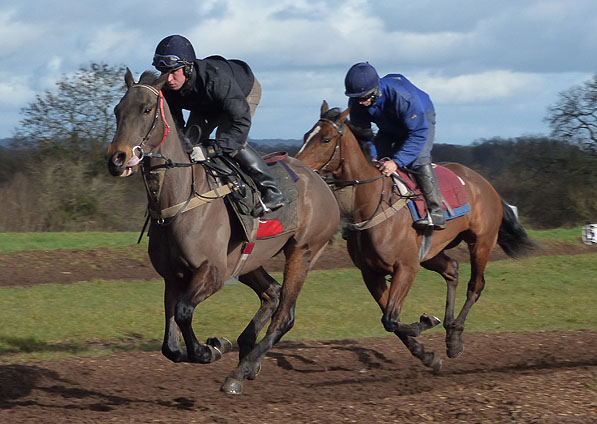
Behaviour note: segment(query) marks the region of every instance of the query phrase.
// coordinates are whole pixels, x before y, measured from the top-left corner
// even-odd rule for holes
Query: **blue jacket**
[[[400,74],[390,74],[380,79],[379,85],[380,95],[370,107],[365,107],[359,104],[357,99],[353,98],[349,99],[350,117],[351,121],[359,127],[370,128],[372,122],[376,124],[380,133],[398,143],[399,147],[392,158],[399,167],[407,166],[415,160],[423,148],[427,140],[430,125],[427,114],[434,111],[434,107],[429,96],[410,82],[407,78]],[[377,153],[373,150],[374,158]]]

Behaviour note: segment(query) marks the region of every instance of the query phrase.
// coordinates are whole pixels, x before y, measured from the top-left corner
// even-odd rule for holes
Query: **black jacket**
[[[199,125],[202,130],[202,140],[206,140],[212,131],[217,127],[216,143],[226,152],[231,152],[241,147],[246,142],[251,124],[251,118],[250,109],[246,99],[254,84],[254,76],[249,66],[240,60],[227,60],[219,56],[211,56],[204,59],[195,60],[192,73],[180,90],[176,91],[165,89],[164,94],[178,129],[186,128],[182,110],[190,110],[188,125]]]

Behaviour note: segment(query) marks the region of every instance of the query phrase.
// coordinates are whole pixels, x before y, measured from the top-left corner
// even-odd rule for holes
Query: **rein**
[[[140,88],[144,88],[149,90],[157,96],[156,112],[154,118],[153,122],[151,127],[147,133],[143,138],[140,146],[142,146],[149,138],[151,134],[156,127],[161,113],[162,120],[164,124],[164,131],[162,139],[160,143],[156,147],[156,148],[163,144],[163,143],[169,134],[170,130],[170,127],[165,117],[165,114],[163,104],[164,101],[162,92],[151,86],[143,84],[139,84],[129,87],[132,88],[138,87]]]
[[[374,212],[371,217],[363,221],[356,223],[346,223],[346,229],[353,231],[361,231],[370,228],[379,224],[392,216],[407,204],[409,198],[400,196],[398,200],[389,206],[389,208],[379,212],[384,200],[385,190],[385,184],[382,180],[382,188],[379,201]],[[347,212],[354,213],[353,209],[354,189],[356,186],[373,182],[383,178],[383,174],[376,177],[363,180],[332,180],[335,187],[333,190],[334,194],[337,192],[341,193],[348,187],[352,187],[353,189],[349,196],[349,200],[338,198],[344,196],[337,196],[337,199],[342,208]],[[315,172],[320,173],[335,159],[337,154],[340,153],[340,163],[338,167],[342,166],[344,162],[342,154],[342,145],[341,140],[344,134],[344,124],[340,125],[330,119],[322,118],[318,122],[327,122],[339,133],[334,151],[326,163]],[[350,209],[345,206],[350,203]]]
[[[164,132],[160,143],[151,149],[156,149],[162,145],[170,133],[170,126],[167,121],[164,109],[164,100],[162,92],[152,86],[143,84],[136,84],[129,88],[137,87],[147,89],[157,96],[156,112],[151,127],[139,145],[133,147],[133,152],[141,161],[146,158],[151,159],[160,159],[165,161],[161,164],[145,167],[141,164],[144,169],[143,176],[148,193],[154,204],[158,204],[165,175],[167,169],[183,167],[192,167],[198,163],[183,163],[175,162],[159,153],[146,152],[142,149],[155,129],[161,117],[164,127]],[[191,191],[189,197],[184,201],[161,210],[157,210],[148,205],[148,213],[146,222],[141,233],[141,237],[150,218],[155,218],[158,225],[169,225],[181,214],[202,205],[223,197],[237,189],[236,185],[231,183],[213,189],[205,193],[200,194],[195,191],[194,173],[192,173]],[[151,184],[149,176],[154,176],[157,180],[155,184]]]

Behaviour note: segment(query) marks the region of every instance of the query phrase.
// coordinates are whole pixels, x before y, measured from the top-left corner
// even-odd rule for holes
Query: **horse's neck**
[[[165,209],[185,201],[192,195],[193,191],[200,193],[208,191],[208,184],[205,170],[199,165],[186,166],[167,168],[156,171],[163,173],[160,191],[157,201],[159,209]],[[151,159],[151,167],[164,165],[167,159],[174,163],[186,164],[190,163],[190,158],[183,148],[175,128],[164,141],[156,153],[161,155],[166,159],[156,158]]]
[[[344,160],[337,177],[339,180],[356,181],[362,181],[371,179],[375,179],[380,176],[379,170],[371,164],[360,147],[355,138],[345,147],[343,154]],[[376,211],[382,195],[383,185],[383,179],[380,178],[374,181],[357,185],[354,192],[353,211],[354,221],[359,222],[370,218]]]

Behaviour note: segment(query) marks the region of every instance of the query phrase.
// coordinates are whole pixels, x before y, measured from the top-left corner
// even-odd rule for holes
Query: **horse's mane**
[[[140,76],[138,84],[152,85],[161,75],[152,70],[146,70]],[[184,150],[188,153],[192,153],[193,146],[189,140],[188,137],[184,136],[184,129],[179,129],[178,134],[179,139],[182,145]]]
[[[159,76],[155,71],[149,70],[145,70],[141,75],[139,79],[139,84],[143,84],[150,85],[156,81],[159,77]]]
[[[345,123],[354,135],[358,142],[361,149],[365,155],[369,162],[371,162],[371,155],[370,148],[367,142],[373,140],[373,132],[371,128],[366,128],[358,126],[350,121],[349,119],[346,119],[344,123]],[[342,112],[338,107],[329,109],[324,115],[323,118],[328,119],[335,122],[338,117]]]

